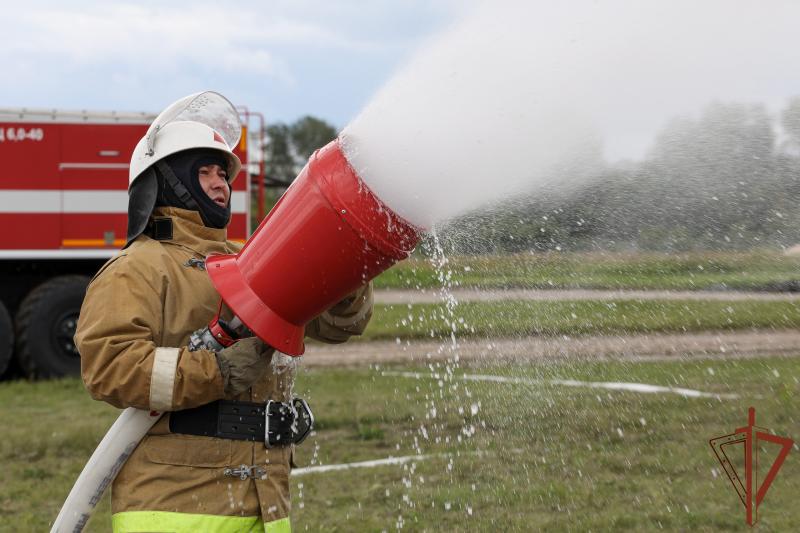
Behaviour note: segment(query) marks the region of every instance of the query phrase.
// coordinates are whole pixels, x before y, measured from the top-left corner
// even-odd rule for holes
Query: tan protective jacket
[[[173,238],[158,241],[142,235],[101,269],[89,285],[75,337],[81,355],[82,377],[92,397],[122,408],[131,406],[146,410],[171,411],[199,406],[223,398],[223,382],[213,351],[187,351],[188,335],[207,324],[217,313],[220,300],[206,272],[191,261],[216,253],[236,253],[241,246],[226,240],[226,230],[205,227],[198,213],[176,208],[158,208],[153,216],[173,219]],[[163,525],[170,512],[217,516],[226,522],[195,522],[202,530],[216,523],[221,530],[242,530],[248,516],[260,531],[263,520],[267,531],[288,531],[290,447],[266,449],[264,443],[175,434],[170,434],[168,412],[151,430],[120,471],[111,489],[115,532],[143,527],[144,510]],[[364,330],[372,312],[372,290],[370,284],[308,324],[308,335],[324,342],[342,342]],[[294,375],[285,355],[275,354],[267,377],[245,394],[233,399],[257,402],[288,400]],[[263,479],[242,479],[224,475],[224,470],[242,465],[257,466],[267,472]]]

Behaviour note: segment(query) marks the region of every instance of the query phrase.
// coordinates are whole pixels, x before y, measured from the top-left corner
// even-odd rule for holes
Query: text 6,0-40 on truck
[[[0,376],[10,366],[30,377],[53,377],[78,374],[81,360],[72,340],[80,308],[89,279],[125,243],[128,200],[127,192],[129,163],[133,149],[155,116],[147,113],[131,113],[14,109],[0,109],[0,290]],[[262,116],[242,108],[243,130],[240,144],[234,150],[243,162],[242,173],[249,174],[250,180],[240,175],[234,183],[231,198],[232,216],[229,231],[229,239],[245,241],[250,232],[251,182],[258,185],[259,210],[263,212],[263,164],[248,164],[248,123]],[[260,135],[263,130],[263,119],[253,133]]]

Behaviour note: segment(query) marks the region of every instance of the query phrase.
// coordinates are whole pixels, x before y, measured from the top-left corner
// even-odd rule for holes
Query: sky
[[[796,22],[800,7],[796,0],[702,0],[571,0],[565,4],[542,0],[235,0],[228,2],[171,0],[0,0],[2,22],[0,108],[46,108],[158,112],[180,97],[204,90],[217,90],[238,105],[263,113],[267,123],[290,122],[309,114],[332,123],[338,129],[345,128],[396,74],[435,51],[438,42],[484,6],[488,11],[461,48],[468,50],[472,42],[488,33],[494,17],[499,38],[519,22],[520,46],[504,51],[492,37],[479,52],[462,52],[417,83],[437,90],[448,83],[447,69],[478,76],[472,85],[481,85],[493,69],[499,83],[491,98],[473,98],[455,111],[497,101],[510,106],[510,114],[543,107],[524,95],[513,98],[506,81],[528,72],[527,88],[538,91],[552,89],[564,102],[582,104],[599,124],[608,160],[643,157],[657,132],[670,118],[687,113],[697,114],[710,100],[765,103],[778,112],[790,96],[800,94],[800,47],[795,46]],[[436,109],[455,106],[455,99],[447,96],[430,104]],[[471,88],[465,84],[452,88],[452,95],[469,97]],[[495,47],[499,61],[480,62]],[[502,58],[517,56],[520,50],[525,53],[510,66]],[[410,109],[397,111],[405,120]]]
[[[339,128],[344,127],[403,63],[427,40],[453,22],[470,1],[444,0],[273,0],[228,2],[123,0],[29,1],[1,1],[4,36],[0,51],[4,80],[0,85],[0,107],[78,109],[157,112],[179,97],[206,89],[219,91],[237,104],[265,114],[267,122],[290,122],[308,114],[324,119]]]

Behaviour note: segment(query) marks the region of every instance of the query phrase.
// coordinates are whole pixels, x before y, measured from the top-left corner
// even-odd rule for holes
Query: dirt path
[[[771,355],[800,356],[800,330],[769,331],[706,332],[686,334],[649,334],[624,337],[612,336],[567,337],[552,338],[528,337],[517,339],[488,339],[460,341],[455,353],[449,343],[426,341],[411,341],[398,344],[392,341],[369,342],[355,342],[339,345],[309,345],[302,364],[309,367],[320,366],[358,366],[393,363],[422,363],[452,359],[456,353],[461,361],[487,362],[491,361],[558,360],[570,359],[587,360],[664,360],[704,358],[755,357]]]
[[[458,302],[477,301],[523,300],[540,301],[591,300],[629,299],[636,300],[703,300],[726,301],[752,300],[773,301],[800,301],[800,293],[781,293],[738,291],[675,291],[653,290],[612,290],[562,289],[550,290],[528,289],[486,290],[461,288],[452,290],[452,294]],[[375,292],[375,302],[383,304],[435,303],[443,301],[438,289],[421,290],[379,290]]]

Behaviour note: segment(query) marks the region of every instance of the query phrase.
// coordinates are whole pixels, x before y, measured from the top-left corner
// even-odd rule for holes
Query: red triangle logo
[[[746,509],[746,523],[752,526],[757,522],[758,510],[794,443],[792,439],[772,434],[755,425],[755,409],[751,407],[748,412],[748,426],[737,428],[733,433],[711,439],[709,443],[717,458],[739,497]],[[758,478],[758,457],[759,443],[765,442],[780,445],[780,450],[761,483]],[[732,452],[734,447],[738,449],[740,444],[743,445],[745,471],[742,476],[736,469],[726,447]]]

